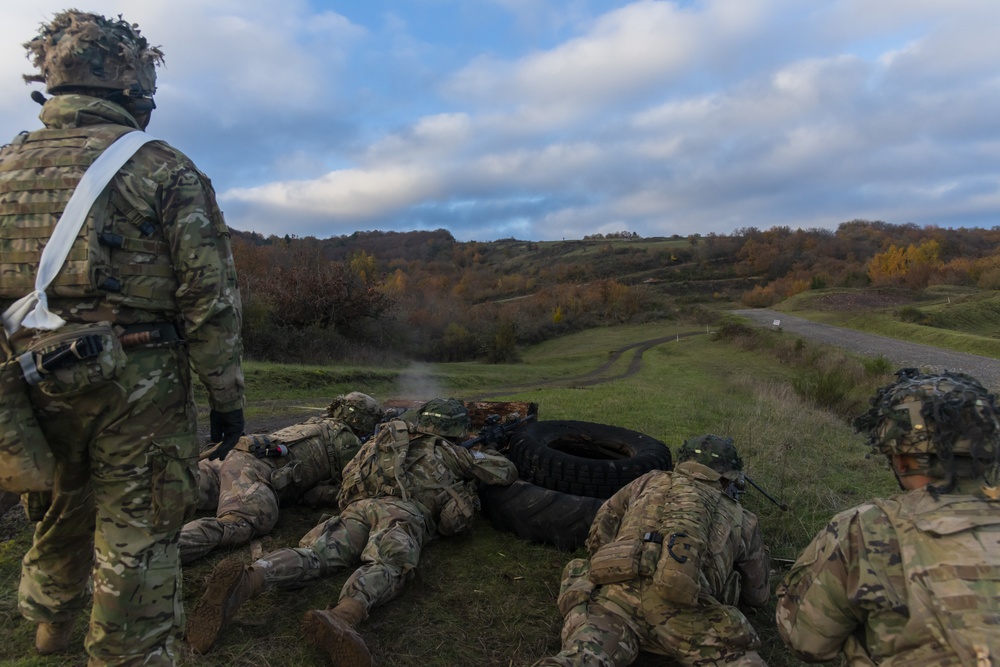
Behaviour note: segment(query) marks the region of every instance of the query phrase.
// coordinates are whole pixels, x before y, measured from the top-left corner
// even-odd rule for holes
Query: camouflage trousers
[[[428,536],[425,519],[415,504],[398,498],[386,497],[375,499],[362,499],[349,504],[339,515],[321,523],[303,537],[298,548],[283,549],[267,554],[252,566],[264,570],[266,586],[297,588],[346,568],[360,564],[344,584],[339,599],[350,597],[363,604],[366,611],[389,601],[398,595],[418,564],[421,550]]]
[[[177,534],[196,502],[196,418],[191,397],[190,372],[184,347],[130,351],[125,368],[115,380],[66,397],[54,398],[32,388],[31,400],[56,460],[55,482],[47,512],[36,526],[32,547],[23,559],[18,603],[23,616],[32,622],[72,621],[87,606],[91,577],[93,605],[85,644],[92,666],[173,665],[177,659],[184,625]]]
[[[279,520],[279,497],[270,484],[270,478],[275,469],[274,463],[245,451],[233,450],[222,460],[199,462],[199,510],[215,510],[215,516],[196,519],[184,525],[179,536],[180,561],[187,563],[202,557],[218,548],[243,544],[257,536],[269,534]]]
[[[565,618],[562,634],[562,649],[560,654],[537,661],[535,666],[588,667],[622,667],[631,664],[642,650],[664,655],[681,664],[693,666],[722,665],[745,667],[767,667],[757,651],[759,640],[753,628],[736,608],[718,604],[684,608],[667,606],[644,579],[595,587],[589,580],[589,560],[576,558],[564,568],[559,604]]]

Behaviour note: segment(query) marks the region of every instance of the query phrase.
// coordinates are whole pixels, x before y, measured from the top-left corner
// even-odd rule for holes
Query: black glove
[[[243,434],[244,426],[244,417],[242,408],[228,412],[219,412],[215,410],[210,410],[210,432],[212,442],[218,443],[207,457],[208,460],[224,459],[237,443]]]

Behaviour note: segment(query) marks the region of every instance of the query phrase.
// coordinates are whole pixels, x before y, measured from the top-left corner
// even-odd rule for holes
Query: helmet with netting
[[[344,421],[356,433],[360,435],[373,433],[377,424],[383,419],[384,411],[380,404],[372,397],[360,392],[352,392],[336,397],[328,408],[328,416]]]
[[[100,15],[76,10],[68,10],[56,14],[49,23],[43,23],[37,36],[24,44],[29,58],[40,73],[23,76],[26,82],[44,82],[49,93],[57,93],[66,88],[93,88],[124,92],[127,96],[148,97],[154,93],[156,80],[155,67],[163,62],[163,53],[158,47],[150,46],[135,25],[121,19],[109,19]]]
[[[738,472],[743,470],[743,462],[736,449],[732,438],[719,436],[712,434],[707,434],[685,440],[678,452],[678,462],[695,461],[709,467],[722,474]]]
[[[467,433],[469,426],[469,419],[467,410],[462,402],[455,398],[439,399],[432,399],[420,409],[418,414],[417,423],[419,430],[450,438],[461,437]]]
[[[1000,415],[995,396],[973,378],[960,372],[946,372],[935,374],[922,374],[913,369],[903,369],[897,373],[896,381],[880,389],[870,401],[871,408],[854,420],[855,429],[868,435],[868,444],[877,452],[888,455],[897,454],[921,457],[931,466],[927,473],[937,477],[946,477],[949,472],[965,473],[954,465],[955,459],[969,459],[992,467],[991,478],[1000,470]]]

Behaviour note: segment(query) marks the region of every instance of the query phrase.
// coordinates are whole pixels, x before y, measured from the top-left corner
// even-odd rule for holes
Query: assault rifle
[[[739,501],[741,495],[745,493],[745,483],[749,483],[767,499],[777,506],[783,511],[788,511],[789,507],[787,504],[778,501],[768,493],[761,487],[750,477],[741,472],[736,480],[733,480],[725,490],[726,494],[733,498],[734,500]]]
[[[477,436],[460,444],[464,448],[469,449],[476,445],[492,446],[496,448],[502,443],[506,441],[511,433],[521,425],[535,419],[537,415],[531,414],[522,418],[501,423],[501,417],[497,414],[491,414],[486,418],[484,426],[480,430]]]

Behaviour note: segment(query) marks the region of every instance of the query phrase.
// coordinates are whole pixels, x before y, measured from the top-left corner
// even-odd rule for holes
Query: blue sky
[[[186,152],[213,180],[229,225],[241,230],[324,238],[364,230],[449,229],[458,240],[581,238],[596,233],[632,231],[644,237],[732,232],[743,227],[831,228],[856,218],[923,225],[992,227],[1000,224],[1000,6],[995,0],[717,0],[616,2],[609,0],[357,0],[341,2],[294,0],[94,0],[69,6],[110,15],[122,14],[165,52],[150,132]],[[20,77],[32,70],[21,46],[63,2],[0,0],[0,135],[38,127],[38,108]]]

